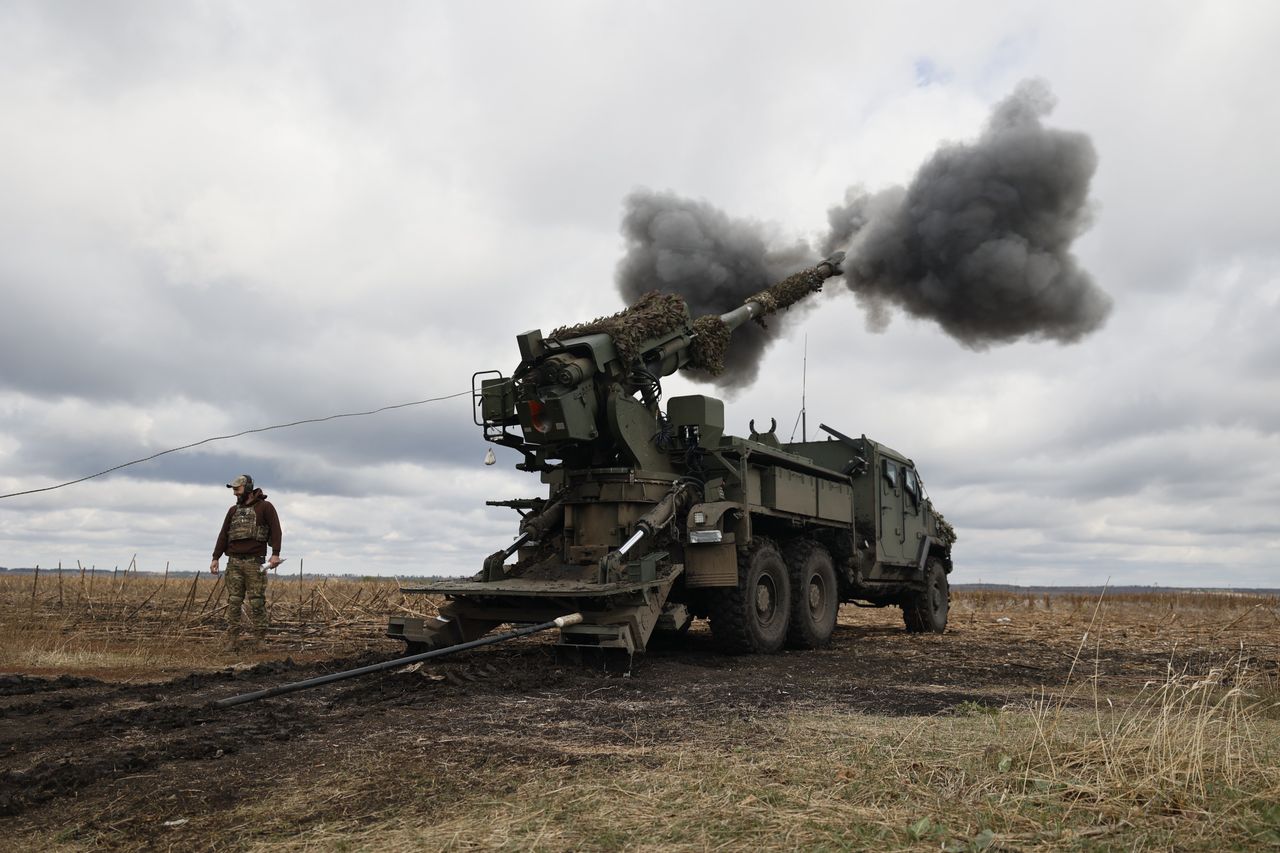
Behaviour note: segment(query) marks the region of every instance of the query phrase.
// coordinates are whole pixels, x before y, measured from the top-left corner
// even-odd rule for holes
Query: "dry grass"
[[[693,726],[680,744],[647,740],[640,724],[633,746],[598,752],[552,738],[538,745],[549,757],[538,766],[460,766],[448,774],[417,772],[411,763],[387,769],[375,742],[321,778],[330,799],[317,805],[300,795],[315,769],[280,786],[285,802],[237,814],[266,848],[293,850],[515,850],[904,849],[937,850],[1183,849],[1262,848],[1280,843],[1280,725],[1261,716],[1250,682],[1226,686],[1172,675],[1131,708],[1070,709],[1057,701],[1016,708],[973,708],[957,715],[913,719],[813,711],[736,722],[712,721]],[[388,803],[387,776],[396,778],[398,795]]]
[[[1138,609],[1144,622],[1174,605],[1178,614],[1209,612],[1215,636],[1263,608],[1274,614],[1275,599],[1199,597],[1168,593],[1113,601],[1076,595],[1058,602],[1088,620],[1067,683],[1023,706],[994,708],[966,702],[951,716],[899,718],[815,711],[695,725],[680,744],[647,740],[638,722],[631,747],[598,752],[579,750],[572,740],[540,744],[553,757],[540,768],[462,773],[448,778],[396,768],[416,796],[390,810],[379,802],[378,773],[347,769],[333,785],[349,808],[335,821],[311,822],[301,801],[267,846],[286,849],[683,850],[774,848],[791,849],[1049,850],[1072,849],[1260,849],[1280,846],[1280,689],[1274,671],[1257,671],[1248,655],[1204,672],[1168,669],[1121,706],[1100,692],[1096,666],[1090,675],[1089,643],[1105,633],[1107,610]],[[1010,601],[961,596],[960,609],[1005,611]]]
[[[0,574],[0,670],[122,678],[219,667],[228,660],[219,645],[226,618],[225,575],[164,576],[134,572],[75,570],[42,570],[38,575]],[[355,651],[380,642],[389,613],[434,616],[434,604],[423,596],[402,596],[394,579],[301,578],[284,575],[269,579],[267,595],[270,626],[265,653],[288,650],[297,657]]]
[[[463,743],[444,743],[432,732],[370,730],[309,762],[275,768],[269,798],[245,800],[209,819],[207,839],[222,847],[278,850],[673,850],[754,849],[858,850],[1273,849],[1280,846],[1280,691],[1272,632],[1262,661],[1242,651],[1229,663],[1164,668],[1137,692],[1110,690],[1098,675],[1104,635],[1114,649],[1162,631],[1200,649],[1228,650],[1280,623],[1277,599],[1168,592],[1138,595],[1028,597],[982,591],[955,595],[953,618],[992,623],[1009,614],[1029,638],[1047,624],[1070,625],[1075,662],[1065,684],[1047,684],[1029,701],[997,707],[967,701],[946,715],[900,718],[789,704],[755,716],[689,715],[677,737],[652,735],[646,721],[665,709],[637,704],[632,725],[612,739],[584,740],[572,725],[531,730],[479,720]],[[0,577],[0,668],[125,675],[167,668],[220,666],[215,644],[223,600],[209,578],[102,577],[92,587],[79,577]],[[416,609],[429,616],[429,600],[401,597],[393,581],[274,580],[268,588],[277,649],[308,647],[320,653],[378,642],[388,613]],[[1019,612],[1041,614],[1020,627]],[[67,850],[87,845],[63,838]]]
[[[954,592],[953,606],[962,611],[1016,611],[1020,610],[1063,611],[1091,619],[1097,608],[1137,611],[1151,617],[1166,617],[1171,614],[1246,614],[1254,610],[1268,611],[1275,616],[1277,625],[1280,629],[1280,602],[1272,595],[1218,591],[1180,590],[1108,591],[1101,599],[1097,593],[1070,592],[1020,591],[1009,589],[972,589]]]

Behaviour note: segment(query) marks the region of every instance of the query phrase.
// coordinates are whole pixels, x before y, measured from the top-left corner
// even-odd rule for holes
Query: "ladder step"
[[[629,629],[624,625],[590,625],[580,624],[561,630],[559,646],[620,648],[632,651],[632,645],[629,641]]]

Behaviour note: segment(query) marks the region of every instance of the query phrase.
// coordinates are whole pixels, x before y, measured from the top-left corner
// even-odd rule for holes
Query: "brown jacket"
[[[260,489],[256,489],[229,508],[217,539],[213,553],[213,560],[219,559],[224,553],[232,557],[251,557],[266,558],[268,545],[274,556],[280,556],[282,533],[277,513],[273,505],[266,500],[266,496]],[[257,532],[265,532],[265,539],[257,535],[250,538],[229,539],[233,519],[237,510],[243,507],[251,508],[254,512]]]

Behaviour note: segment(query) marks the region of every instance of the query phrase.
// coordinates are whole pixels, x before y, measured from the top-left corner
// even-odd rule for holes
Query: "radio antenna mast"
[[[802,405],[801,409],[802,427],[802,442],[807,442],[807,425],[806,402],[807,380],[807,332],[804,341],[804,352],[802,364]]]
[[[801,429],[802,437],[802,441],[807,442],[807,421],[806,404],[807,382],[807,333],[804,340],[804,352],[802,364],[802,401],[801,408],[789,439],[789,441],[793,441],[797,426]]]

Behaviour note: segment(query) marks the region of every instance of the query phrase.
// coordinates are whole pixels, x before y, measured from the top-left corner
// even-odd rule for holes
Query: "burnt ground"
[[[357,751],[375,750],[390,770],[411,761],[416,773],[457,772],[494,765],[566,766],[583,745],[603,750],[643,739],[681,741],[690,722],[725,722],[806,708],[858,714],[926,716],[953,713],[960,707],[1022,705],[1045,693],[1069,694],[1091,676],[1108,697],[1126,697],[1173,669],[1202,673],[1239,657],[1243,640],[1252,666],[1273,674],[1280,665],[1280,631],[1274,611],[1237,615],[1129,612],[1118,607],[1082,646],[1090,612],[1030,610],[954,612],[946,635],[907,635],[895,610],[869,611],[845,606],[830,648],[768,656],[729,657],[718,654],[701,622],[679,641],[659,641],[626,672],[556,660],[550,632],[429,662],[415,669],[374,675],[228,709],[214,708],[213,700],[394,657],[399,647],[385,642],[363,656],[295,665],[283,643],[260,663],[151,683],[118,684],[82,677],[0,676],[0,829],[12,838],[44,837],[108,848],[164,846],[186,849],[240,846],[246,839],[210,839],[206,820],[248,798],[262,799],[290,768],[331,766]],[[557,747],[556,737],[572,741],[574,749]],[[393,805],[395,785],[381,794]]]

